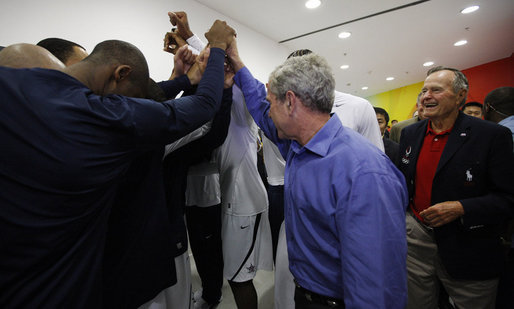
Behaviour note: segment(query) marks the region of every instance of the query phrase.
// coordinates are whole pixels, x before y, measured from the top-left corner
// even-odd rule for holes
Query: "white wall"
[[[127,41],[139,47],[146,57],[149,64],[151,77],[157,81],[169,78],[173,63],[172,55],[162,51],[164,34],[171,28],[167,14],[168,11],[187,11],[192,31],[205,41],[204,34],[216,19],[224,20],[237,31],[239,52],[246,65],[259,80],[265,82],[273,69],[285,60],[290,51],[268,38],[193,0],[91,0],[87,1],[65,0],[1,0],[0,9],[0,45],[5,46],[15,43],[36,43],[42,39],[50,37],[59,37],[73,41],[83,46],[90,52],[98,42],[110,39],[117,39]]]

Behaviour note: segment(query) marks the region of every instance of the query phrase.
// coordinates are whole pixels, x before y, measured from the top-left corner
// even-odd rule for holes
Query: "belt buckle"
[[[326,300],[326,302],[329,307],[333,307],[334,308],[338,306],[338,303],[336,301],[330,300]]]

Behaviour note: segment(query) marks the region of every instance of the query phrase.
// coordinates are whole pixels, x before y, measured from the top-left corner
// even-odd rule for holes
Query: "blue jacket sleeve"
[[[166,96],[166,98],[171,99],[175,98],[182,90],[187,90],[193,87],[190,82],[189,77],[188,79],[187,75],[182,75],[172,80],[162,81],[158,83],[159,87],[163,90]]]
[[[151,100],[118,96],[101,97],[97,96],[88,99],[98,101],[93,104],[97,107],[96,115],[108,120],[108,124],[115,130],[124,131],[133,131],[128,135],[124,134],[125,138],[121,140],[117,139],[111,142],[146,147],[158,145],[169,144],[191,132],[213,118],[221,103],[224,80],[224,64],[225,54],[223,50],[218,48],[211,48],[209,60],[203,76],[194,95],[179,98],[160,103]]]
[[[223,144],[227,135],[231,117],[232,95],[232,88],[228,88],[223,91],[222,103],[220,109],[216,114],[212,122],[211,128],[207,134],[197,140],[191,142],[176,150],[187,153],[190,158],[190,163],[195,164],[199,163],[204,159],[210,157],[213,150]]]
[[[514,187],[511,182],[514,177],[514,158],[512,150],[513,149],[511,133],[507,128],[499,127],[491,138],[491,146],[488,156],[491,158],[486,162],[487,182],[489,189],[488,193],[482,196],[462,199],[459,201],[462,203],[465,213],[461,221],[466,229],[487,224],[502,224],[506,218],[514,216]]]

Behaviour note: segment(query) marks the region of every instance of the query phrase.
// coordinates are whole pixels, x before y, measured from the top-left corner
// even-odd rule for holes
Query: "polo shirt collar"
[[[454,124],[450,129],[437,133],[431,128],[431,120],[428,120],[427,131],[426,129],[425,136],[430,134],[433,135],[446,135],[450,133],[455,125],[455,122]]]

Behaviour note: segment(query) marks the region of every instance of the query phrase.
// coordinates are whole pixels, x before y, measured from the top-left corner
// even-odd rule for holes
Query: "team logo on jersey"
[[[246,267],[246,268],[248,272],[248,273],[252,273],[256,272],[256,267],[252,264],[251,263],[249,267]]]
[[[411,150],[411,146],[408,146],[405,152],[405,153],[402,158],[402,163],[407,164],[411,163],[410,162],[410,158],[409,157],[411,153],[412,149]]]

